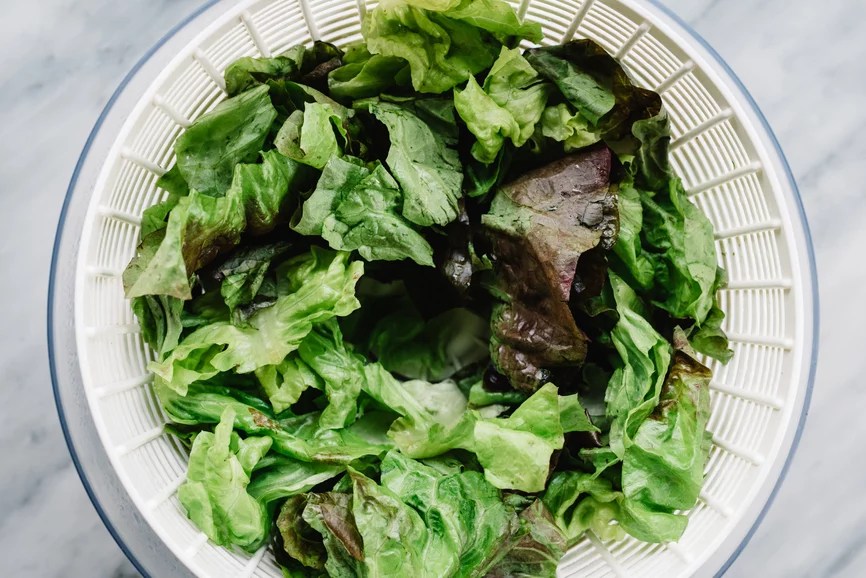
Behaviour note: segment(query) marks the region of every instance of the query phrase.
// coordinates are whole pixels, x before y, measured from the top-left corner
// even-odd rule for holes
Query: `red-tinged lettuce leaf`
[[[486,578],[509,578],[517,576],[555,576],[557,567],[567,548],[567,539],[541,500],[536,500],[527,508],[521,512],[519,517],[521,528],[513,537],[516,541],[506,555],[486,574]]]
[[[609,188],[611,153],[604,147],[571,155],[527,174],[513,182],[500,187],[487,214],[482,219],[497,279],[495,292],[503,297],[503,302],[495,308],[491,324],[493,335],[491,354],[498,371],[510,379],[515,388],[532,391],[548,380],[550,367],[579,365],[586,355],[586,337],[577,327],[568,305],[578,260],[582,254],[599,245],[609,247],[615,238],[617,229],[615,199]]]
[[[710,448],[710,438],[706,428],[710,412],[709,382],[712,376],[710,370],[697,361],[682,331],[677,328],[674,338],[677,347],[662,389],[658,405],[650,416],[640,425],[623,457],[622,486],[625,497],[645,504],[649,509],[684,510],[694,506],[703,483],[703,475]]]
[[[661,109],[661,99],[657,93],[635,86],[620,64],[600,46],[591,40],[575,40],[562,45],[548,46],[530,49],[525,56],[538,72],[557,86],[564,97],[589,124],[600,137],[619,152],[633,153],[638,147],[631,134],[631,127],[636,121],[656,116]]]

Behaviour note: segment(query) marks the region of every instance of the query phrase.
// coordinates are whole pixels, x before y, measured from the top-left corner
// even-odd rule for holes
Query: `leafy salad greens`
[[[698,352],[725,362],[731,357],[716,294],[726,279],[717,262],[711,223],[690,200],[668,161],[669,125],[658,94],[637,87],[614,59],[589,40],[522,50],[516,44],[543,38],[539,24],[521,21],[504,0],[388,0],[368,13],[363,23],[364,42],[341,49],[321,41],[271,58],[242,58],[224,71],[228,97],[186,129],[176,142],[176,165],[157,182],[165,197],[143,214],[140,244],[122,279],[154,361],[148,366],[172,433],[189,448],[189,470],[177,496],[192,522],[218,545],[252,551],[268,545],[287,576],[552,576],[564,551],[590,531],[604,540],[628,534],[645,542],[679,540],[700,491],[711,442],[708,432],[710,371],[698,359]]]

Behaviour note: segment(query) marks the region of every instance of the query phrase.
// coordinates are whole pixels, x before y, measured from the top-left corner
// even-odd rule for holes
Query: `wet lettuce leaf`
[[[509,578],[517,576],[555,576],[557,567],[567,548],[567,538],[541,500],[536,500],[519,514],[521,528],[516,534],[516,542],[502,559],[494,565],[486,575],[486,578]]]
[[[268,538],[269,520],[263,505],[247,492],[251,472],[257,463],[268,451],[272,443],[269,437],[249,437],[242,439],[232,430],[235,417],[233,408],[227,408],[223,413],[213,433],[203,431],[197,435],[192,446],[186,480],[178,489],[178,498],[191,520],[215,543],[222,546],[236,545],[248,551],[254,551]]]
[[[509,4],[501,0],[483,0],[439,3],[411,0],[407,2],[388,2],[380,4],[368,14],[363,23],[363,31],[368,49],[372,54],[406,59],[410,67],[412,84],[416,91],[423,93],[442,93],[464,82],[492,65],[504,40],[525,38],[537,41],[542,37],[540,25],[533,23],[522,24]]]
[[[445,474],[440,470],[403,456],[397,452],[389,452],[382,460],[381,485],[405,504],[410,504],[419,517],[427,534],[422,558],[424,576],[483,576],[492,563],[504,553],[503,541],[506,545],[510,536],[518,531],[519,523],[514,511],[504,502],[500,492],[486,481],[480,472],[452,470]],[[466,503],[474,504],[472,508],[465,508]],[[358,522],[363,536],[365,530]]]
[[[288,157],[306,165],[321,169],[333,158],[342,155],[346,147],[347,135],[342,111],[330,103],[310,102],[305,105],[303,109],[292,112],[279,130],[274,140],[274,145],[279,152]]]
[[[315,326],[309,335],[300,344],[298,354],[308,367],[320,377],[329,402],[319,418],[319,426],[324,429],[337,429],[345,427],[355,420],[357,407],[357,398],[361,391],[364,359],[356,354],[344,343],[340,328],[335,318]]]
[[[224,75],[227,93],[230,97],[259,85],[266,84],[274,91],[279,88],[281,81],[289,80],[296,81],[319,88],[322,83],[321,76],[327,75],[327,71],[341,63],[342,51],[334,45],[317,40],[311,47],[300,45],[293,46],[282,54],[268,58],[243,57],[230,64],[226,69]]]
[[[662,387],[672,355],[671,345],[652,326],[644,316],[646,308],[631,287],[611,272],[610,280],[619,319],[611,334],[611,340],[620,360],[609,381],[605,395],[606,415],[614,420],[611,426],[610,441],[611,448],[621,458],[628,449],[639,426],[658,405]]]
[[[257,296],[265,281],[266,275],[271,271],[274,260],[288,253],[292,245],[287,242],[277,242],[239,248],[216,268],[214,276],[220,283],[220,294],[229,310],[233,322],[237,325],[242,325],[246,320],[241,308],[252,303]]]
[[[488,213],[482,216],[482,224],[489,241],[496,280],[495,293],[501,296],[503,302],[494,309],[491,324],[492,331],[491,356],[498,371],[507,377],[515,388],[532,392],[550,378],[549,368],[581,364],[586,355],[587,338],[576,325],[567,305],[579,257],[597,245],[608,246],[615,240],[617,226],[615,200],[609,188],[611,157],[609,149],[601,148],[569,156],[529,173],[498,189]]]
[[[187,196],[178,198],[170,211],[165,227],[159,227],[158,220],[149,221],[148,234],[143,237],[134,257],[122,275],[127,298],[149,295],[168,295],[185,300],[192,298],[190,277],[217,257],[237,246],[243,233],[260,234],[270,231],[280,220],[287,217],[287,206],[296,198],[290,192],[308,177],[298,164],[273,150],[263,154],[263,163],[253,164],[238,163],[234,166],[232,183],[223,197],[215,197],[194,191]]]
[[[346,316],[360,306],[354,294],[354,286],[363,273],[363,263],[356,261],[350,263],[349,255],[313,247],[310,252],[291,259],[285,278],[290,286],[290,293],[279,298],[271,307],[261,310],[249,318],[249,327],[237,327],[226,321],[205,325],[185,337],[166,359],[148,366],[158,379],[182,395],[189,384],[212,377],[222,372],[250,373],[264,366],[279,364],[294,350],[312,329],[314,324],[323,322],[336,316]]]
[[[473,435],[473,449],[484,469],[485,479],[499,489],[512,489],[527,492],[539,492],[544,490],[550,467],[550,460],[554,451],[562,448],[565,439],[561,421],[550,416],[559,416],[559,399],[556,386],[547,383],[516,409],[512,415],[506,418],[481,419],[475,423]]]
[[[380,101],[369,103],[366,107],[375,117],[387,127],[391,143],[386,162],[403,193],[402,217],[419,226],[446,225],[457,218],[463,178],[463,174],[456,149],[451,147],[457,142],[447,133],[437,131],[409,109],[394,103]],[[448,101],[445,107],[440,107],[439,111],[446,119],[450,116],[450,126],[455,124],[453,109]]]
[[[327,558],[323,566],[330,577],[347,578],[364,575],[364,545],[355,520],[351,494],[329,492],[321,494],[309,494],[302,514],[303,520],[321,535]],[[311,541],[304,541],[306,546]]]
[[[279,413],[288,409],[296,403],[308,388],[324,389],[324,383],[317,373],[296,354],[291,354],[278,364],[265,365],[256,369],[255,374],[275,412]]]
[[[332,97],[339,100],[354,100],[375,97],[396,87],[405,87],[410,85],[409,67],[407,61],[397,56],[372,55],[363,44],[356,44],[347,48],[342,66],[330,72],[328,79],[329,92]]]
[[[503,47],[481,87],[471,76],[465,89],[454,91],[454,102],[458,113],[476,139],[471,151],[474,158],[485,164],[493,163],[507,138],[518,148],[528,141],[544,111],[550,86],[540,78],[538,74],[517,48],[510,50]]]
[[[657,116],[661,109],[661,99],[657,93],[636,86],[619,63],[594,41],[582,39],[571,41],[565,44],[533,48],[527,51],[526,58],[541,76],[553,83],[570,106],[575,108],[559,109],[558,114],[568,113],[572,118],[576,115],[580,118],[571,121],[577,130],[586,131],[582,125],[586,122],[590,133],[595,133],[620,154],[636,154],[640,144],[631,133],[632,127],[637,121]],[[588,133],[583,138],[590,138]]]
[[[302,494],[327,481],[336,477],[345,471],[345,467],[338,464],[307,462],[301,461],[275,454],[271,454],[263,459],[255,466],[247,492],[262,504],[269,504],[288,497]]]
[[[463,369],[488,357],[488,325],[480,316],[465,308],[451,309],[429,320],[425,320],[410,303],[381,319],[376,325],[370,338],[370,348],[384,368],[406,378],[435,382],[450,378]]]
[[[624,494],[630,499],[641,502],[654,509],[685,510],[694,507],[703,483],[703,475],[711,444],[711,436],[706,430],[710,412],[709,384],[712,373],[696,359],[682,331],[678,330],[674,338],[678,348],[675,352],[656,407],[647,419],[640,424],[623,458],[622,485]]]
[[[321,235],[333,249],[344,251],[358,251],[366,260],[400,260],[408,258],[419,264],[432,266],[432,249],[429,244],[400,213],[402,197],[398,184],[382,165],[377,163],[371,170],[358,160],[333,157],[326,165],[315,191],[305,203],[299,221],[293,225],[294,230],[305,235]]]
[[[262,149],[266,138],[277,115],[269,97],[267,86],[259,86],[221,102],[215,108],[198,119],[180,135],[175,146],[178,170],[191,189],[203,194],[217,196],[224,194],[232,182],[235,164],[253,161]]]
[[[214,197],[194,191],[188,196],[180,199],[169,215],[166,227],[153,232],[141,240],[136,252],[123,274],[123,281],[127,299],[149,295],[165,295],[188,301],[191,297],[190,276],[222,253],[233,248],[237,245],[246,226],[242,190],[232,187],[224,197]]]
[[[380,455],[395,446],[385,435],[394,416],[375,412],[368,412],[348,428],[337,430],[322,429],[318,427],[319,411],[294,417],[277,420],[268,404],[262,400],[231,387],[214,383],[198,382],[189,386],[186,395],[181,395],[157,380],[154,385],[155,392],[169,417],[175,422],[189,425],[218,423],[223,412],[228,407],[235,411],[234,428],[250,435],[272,438],[272,452],[305,462],[320,462],[330,464],[348,464],[363,457]]]
[[[178,344],[183,328],[181,317],[183,306],[183,301],[175,297],[160,295],[148,295],[134,298],[131,302],[131,306],[140,326],[142,338],[157,355],[157,359],[161,359]]]

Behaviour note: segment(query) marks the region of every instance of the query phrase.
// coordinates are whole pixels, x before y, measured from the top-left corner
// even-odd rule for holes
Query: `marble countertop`
[[[200,5],[201,0],[46,0],[14,3],[7,0],[0,26],[0,221],[0,447],[0,575],[20,577],[116,577],[137,575],[102,525],[83,490],[64,444],[51,393],[45,332],[47,280],[54,233],[68,180],[91,127],[122,76],[166,30]],[[866,55],[866,38],[861,30],[866,10],[858,0],[815,1],[804,0],[664,0],[719,51],[751,91],[774,127],[800,185],[817,251],[822,309],[821,353],[810,417],[790,473],[760,529],[727,576],[866,576],[866,467],[859,458],[866,431],[866,391],[861,382],[866,365],[861,330],[866,324],[866,301],[858,297],[866,280],[861,253],[866,244],[866,198],[862,191],[866,176],[866,82],[862,73]]]

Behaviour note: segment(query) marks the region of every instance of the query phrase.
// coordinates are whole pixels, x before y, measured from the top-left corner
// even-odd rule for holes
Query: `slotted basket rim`
[[[809,405],[814,379],[818,341],[818,316],[817,281],[814,252],[800,195],[790,169],[766,119],[742,83],[718,54],[683,21],[657,0],[620,0],[636,9],[642,4],[657,11],[668,19],[660,28],[673,36],[686,36],[708,57],[709,63],[718,66],[720,79],[731,83],[725,87],[748,107],[744,112],[753,114],[755,125],[747,127],[759,134],[753,135],[755,142],[769,147],[767,152],[776,163],[780,179],[784,178],[791,194],[789,199],[799,218],[799,230],[805,242],[805,254],[800,254],[800,265],[809,271],[808,282],[804,288],[812,305],[812,311],[797,312],[805,317],[805,331],[810,333],[811,347],[808,353],[809,362],[797,367],[808,375],[800,384],[806,389],[802,393],[802,409],[799,416],[795,416],[781,429],[788,428],[796,418],[796,428],[775,481],[763,479],[757,486],[772,485],[765,503],[757,505],[759,510],[740,543],[718,570],[719,575],[730,566],[751,538],[767,511],[785,475],[800,438]],[[49,358],[53,388],[65,438],[77,470],[88,494],[105,525],[120,547],[140,572],[147,575],[147,571],[136,555],[124,542],[116,528],[117,522],[105,510],[92,489],[91,474],[85,470],[78,456],[80,450],[72,436],[59,389],[58,363],[66,352],[58,352],[55,347],[59,321],[54,310],[58,298],[58,269],[62,264],[59,259],[69,208],[78,187],[78,181],[95,139],[111,114],[118,99],[133,79],[153,56],[181,30],[224,0],[208,0],[205,4],[167,33],[133,68],[112,96],[98,120],[87,142],[73,174],[61,212],[52,259],[48,301],[49,307],[48,324]],[[798,255],[796,246],[791,246],[792,260]],[[209,26],[215,26],[221,21],[218,15]],[[653,20],[654,27],[660,23]]]

